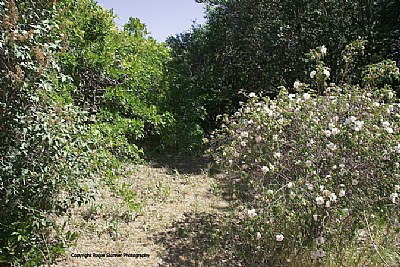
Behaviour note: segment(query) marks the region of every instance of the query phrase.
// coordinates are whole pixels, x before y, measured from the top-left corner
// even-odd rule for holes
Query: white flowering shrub
[[[296,81],[294,85],[296,93],[290,95],[285,88],[275,100],[250,94],[249,99],[232,117],[225,117],[222,129],[216,133],[213,141],[215,159],[226,172],[234,189],[234,193],[245,205],[244,213],[235,219],[239,230],[237,252],[248,266],[316,266],[322,263],[332,266],[342,266],[346,261],[350,266],[367,265],[374,259],[383,264],[398,266],[400,259],[399,246],[400,192],[400,105],[393,92],[387,85],[382,89],[367,90],[358,86],[348,86],[342,88],[333,84],[327,85],[329,68],[320,65],[311,73],[310,78],[319,77],[319,91],[325,95],[315,95],[310,85]],[[393,252],[394,256],[386,257],[389,251]]]

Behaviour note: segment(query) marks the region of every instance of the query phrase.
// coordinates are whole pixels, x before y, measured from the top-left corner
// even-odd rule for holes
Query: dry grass
[[[203,262],[208,262],[214,258],[213,249],[210,236],[214,231],[210,228],[219,226],[213,225],[228,207],[228,202],[214,192],[216,180],[210,176],[203,159],[181,159],[165,158],[157,164],[151,164],[127,166],[127,174],[115,182],[120,188],[123,184],[137,194],[135,201],[140,203],[141,208],[135,211],[131,209],[123,199],[110,191],[109,187],[104,185],[99,191],[96,197],[96,201],[80,208],[74,209],[69,216],[61,219],[66,225],[66,229],[78,232],[79,236],[76,246],[70,250],[65,258],[58,262],[55,266],[201,266]],[[113,258],[109,257],[95,258],[92,253],[131,253],[150,254],[148,258],[121,257]],[[72,257],[73,253],[90,253],[93,257],[83,258]],[[204,168],[202,171],[199,166]]]

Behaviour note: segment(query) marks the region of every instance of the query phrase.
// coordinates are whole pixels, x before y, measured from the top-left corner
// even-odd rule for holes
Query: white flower
[[[398,194],[399,193],[392,193],[390,196],[392,200],[393,203],[396,203],[397,198],[399,197]]]
[[[247,212],[247,213],[249,217],[253,217],[257,216],[257,214],[255,210],[256,209],[249,209]]]
[[[241,137],[246,138],[248,138],[249,135],[248,132],[244,131],[245,132],[241,132]]]
[[[270,169],[266,166],[262,166],[262,172],[267,173],[269,170]]]
[[[400,155],[400,144],[398,144],[396,148],[395,146],[396,153],[399,153]]]
[[[325,45],[322,45],[320,48],[321,53],[325,55],[327,53],[327,49]]]
[[[329,193],[329,190],[325,189],[322,191],[324,197],[327,197]]]
[[[313,216],[314,221],[317,221],[318,220],[318,216],[319,215],[315,214]]]
[[[339,134],[340,132],[340,130],[338,128],[334,127],[331,129],[332,134],[335,135]]]
[[[289,195],[290,198],[293,199],[297,196],[296,195],[292,190]]]
[[[260,232],[256,232],[256,238],[257,240],[261,239],[261,233]]]
[[[252,91],[249,95],[250,98],[252,98],[256,96],[257,95],[253,92]]]
[[[352,181],[352,185],[355,186],[359,185],[358,184],[358,180],[357,179],[353,179]]]
[[[335,202],[336,202],[337,198],[337,197],[335,193],[331,193],[330,196],[330,201]]]
[[[258,136],[255,137],[255,140],[257,143],[262,141],[262,137],[258,135]]]
[[[325,76],[329,77],[330,75],[330,71],[328,69],[324,69],[323,73],[324,73]]]
[[[269,195],[273,195],[274,191],[270,189],[267,191],[268,196]]]
[[[296,97],[296,95],[294,94],[290,94],[287,96],[291,99]]]
[[[287,185],[288,188],[293,188],[294,184],[291,182],[290,181]]]
[[[388,134],[392,134],[394,132],[392,128],[390,127],[386,127],[385,129]]]
[[[316,71],[314,70],[310,72],[310,78],[313,79],[315,77],[316,73]]]
[[[304,93],[303,96],[304,100],[306,100],[310,99],[311,95],[307,93]]]
[[[384,121],[383,123],[382,121],[382,126],[385,127],[385,128],[390,126],[390,123],[388,121]]]
[[[388,98],[393,98],[394,96],[393,92],[389,92],[388,94]]]
[[[278,234],[277,236],[276,234],[276,241],[280,242],[283,241],[284,237],[282,234]]]
[[[395,189],[396,191],[400,191],[400,185],[395,185]]]
[[[345,121],[345,124],[349,124],[356,121],[356,118],[353,116],[348,117]]]
[[[316,201],[317,205],[321,205],[324,204],[324,198],[322,196],[318,196],[317,198],[316,196]]]
[[[299,87],[301,83],[299,81],[295,81],[293,86],[295,89],[299,89],[297,88]]]
[[[305,163],[305,164],[307,167],[311,167],[312,163],[310,160],[307,160]]]
[[[281,155],[281,153],[277,152],[275,152],[273,156],[275,157],[273,158],[280,159]]]
[[[324,133],[326,137],[330,137],[332,134],[333,133],[329,130],[325,130]]]
[[[344,197],[345,195],[345,190],[343,189],[341,189],[339,193],[339,197]]]
[[[356,121],[354,126],[354,130],[356,131],[360,131],[362,128],[364,124],[364,122],[362,121]]]
[[[333,143],[329,143],[328,145],[327,143],[327,148],[333,151],[337,149],[337,146],[334,144]]]
[[[326,208],[328,208],[330,207],[330,201],[326,201],[326,206],[325,204]]]
[[[314,187],[313,184],[306,184],[308,190],[313,191]]]
[[[275,167],[274,165],[270,163],[269,165],[269,169],[272,171],[274,171]]]

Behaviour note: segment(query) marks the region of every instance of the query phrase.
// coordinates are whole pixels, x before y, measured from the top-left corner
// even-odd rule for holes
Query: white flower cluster
[[[247,212],[248,216],[251,218],[257,216],[256,210],[253,208],[254,209],[249,209]]]
[[[333,252],[322,250],[332,246],[326,246],[325,227],[340,231],[335,222],[353,221],[363,215],[358,212],[366,208],[358,206],[361,202],[368,206],[369,218],[373,217],[372,212],[381,209],[391,215],[392,209],[398,215],[396,210],[400,203],[400,163],[398,159],[400,155],[400,138],[398,134],[400,122],[400,106],[387,101],[387,90],[380,94],[369,93],[355,87],[350,91],[340,91],[336,85],[329,85],[331,91],[320,97],[309,89],[310,85],[296,81],[293,86],[298,92],[290,94],[286,92],[272,100],[251,95],[249,101],[227,127],[228,134],[225,140],[226,152],[221,158],[230,173],[236,179],[243,179],[250,184],[254,200],[242,215],[255,230],[250,236],[258,245],[265,240],[276,242],[290,241],[292,235],[281,230],[292,224],[298,224],[297,213],[309,215],[314,224],[321,226],[320,236],[308,250],[313,250],[310,258],[318,260]],[[310,73],[310,78],[325,79],[330,76],[329,69],[320,66]],[[329,242],[337,242],[339,237],[329,236]],[[322,47],[320,53],[327,53],[326,49]],[[251,207],[263,207],[257,211]],[[247,145],[241,146],[241,141]],[[288,247],[290,242],[284,242]],[[400,222],[396,221],[400,228]]]
[[[277,236],[276,234],[276,241],[280,242],[283,241],[284,237],[282,234],[278,234]]]
[[[352,128],[353,130],[358,132],[359,131],[363,128],[364,124],[364,121],[357,120],[356,117],[352,116],[349,117],[345,120],[345,124],[350,125],[352,125]]]

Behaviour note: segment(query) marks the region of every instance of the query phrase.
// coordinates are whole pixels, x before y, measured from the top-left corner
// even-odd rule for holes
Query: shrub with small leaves
[[[248,208],[247,216],[236,216],[233,220],[238,226],[241,245],[236,247],[237,253],[248,266],[318,266],[322,262],[332,266],[348,266],[369,265],[373,261],[397,267],[400,261],[397,247],[399,243],[400,193],[400,105],[390,87],[372,88],[373,82],[368,83],[367,89],[357,85],[341,87],[334,84],[327,84],[328,70],[320,61],[319,68],[309,76],[323,75],[318,85],[322,95],[315,95],[311,85],[296,81],[291,95],[284,87],[276,99],[250,94],[246,103],[231,117],[225,116],[223,128],[216,133],[213,142],[215,159],[226,172],[234,188],[234,193]],[[396,69],[389,74],[398,79],[398,67],[390,66]],[[317,49],[321,54],[327,51],[324,46]],[[361,232],[365,233],[363,242],[359,242]],[[368,74],[371,67],[366,67]]]

